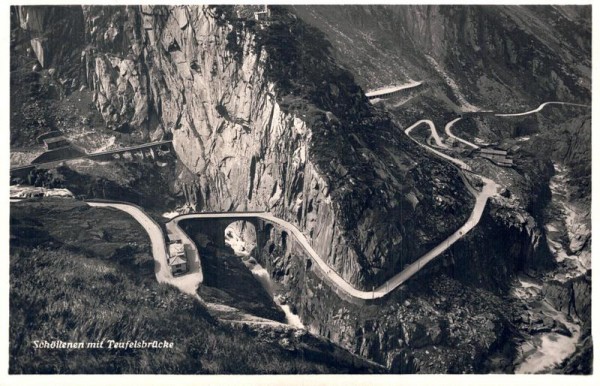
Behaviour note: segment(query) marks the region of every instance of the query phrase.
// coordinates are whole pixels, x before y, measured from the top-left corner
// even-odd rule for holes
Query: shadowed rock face
[[[455,82],[467,101],[484,109],[500,110],[520,106],[537,106],[536,101],[555,100],[589,102],[591,86],[591,64],[589,54],[591,47],[591,6],[488,6],[416,5],[399,7],[392,5],[351,5],[342,7],[306,5],[293,7],[294,11],[306,21],[324,31],[334,47],[337,58],[356,75],[358,83],[365,87],[375,87],[409,79],[422,80],[438,89],[446,87],[446,82],[434,64],[438,65]],[[448,89],[446,93],[457,102],[452,96],[457,91]]]
[[[314,248],[346,279],[362,289],[370,289],[448,236],[463,223],[473,204],[455,172],[408,141],[385,113],[369,105],[357,84],[369,88],[410,79],[424,81],[416,106],[401,105],[392,111],[396,119],[406,125],[430,117],[440,129],[460,100],[438,68],[454,79],[465,100],[484,108],[515,110],[521,106],[532,108],[543,100],[562,99],[585,103],[589,89],[589,26],[584,19],[589,8],[534,8],[504,7],[491,10],[479,7],[381,7],[308,8],[329,40],[280,8],[272,7],[272,24],[251,22],[252,9],[237,7],[82,7],[68,8],[85,25],[79,29],[53,30],[50,25],[64,23],[70,13],[54,14],[57,18],[44,18],[44,7],[30,14],[51,41],[77,41],[76,61],[61,63],[78,68],[94,94],[94,102],[108,125],[141,141],[172,138],[181,167],[172,176],[194,210],[267,210],[297,225],[312,241]],[[365,308],[344,303],[301,260],[274,248],[261,263],[284,287],[290,302],[309,328],[399,372],[435,372],[512,371],[513,350],[509,341],[516,333],[508,319],[509,301],[471,286],[502,293],[516,270],[548,263],[539,227],[524,210],[493,206],[481,225],[411,282],[409,292],[397,291],[386,302]],[[574,164],[590,155],[586,143],[590,127],[588,120],[577,125],[587,127],[574,142],[556,141],[552,134],[531,142],[531,151],[555,143],[552,157]],[[577,300],[587,293],[586,281],[576,280],[563,288],[551,283],[546,291],[560,309],[588,312],[587,302]],[[511,192],[526,203],[538,201],[550,175],[542,169],[524,164],[529,172]],[[558,39],[567,43],[563,58],[552,58]],[[483,363],[496,351],[502,351],[503,364]],[[157,180],[136,168],[146,189]],[[104,185],[87,183],[92,191],[104,191]],[[357,78],[336,65],[331,53]],[[540,21],[559,20],[554,30]],[[422,140],[428,133],[415,128],[415,135]],[[504,240],[510,240],[514,246],[507,254]],[[439,271],[454,277],[440,279]],[[534,22],[530,25],[521,21],[524,16]],[[493,79],[483,73],[491,68]],[[268,244],[281,245],[281,239]]]
[[[377,285],[446,237],[464,222],[472,205],[472,200],[453,169],[444,163],[430,158],[408,140],[383,112],[373,109],[349,73],[335,65],[323,36],[281,8],[274,8],[272,24],[260,24],[235,16],[238,10],[242,15],[245,8],[219,7],[92,7],[83,7],[86,47],[82,56],[82,66],[95,96],[95,103],[107,123],[119,131],[133,131],[142,140],[155,140],[169,134],[183,169],[177,178],[195,210],[267,210],[296,224],[312,241],[315,248],[346,280],[363,289]]]
[[[77,61],[73,62],[72,58],[79,55],[78,49],[85,39],[81,32],[83,28],[84,20],[81,11],[75,7],[53,6],[44,7],[28,6],[18,6],[11,16],[17,18],[20,28],[28,34],[33,52],[43,68],[49,68],[59,66],[65,71],[74,65],[78,67]]]

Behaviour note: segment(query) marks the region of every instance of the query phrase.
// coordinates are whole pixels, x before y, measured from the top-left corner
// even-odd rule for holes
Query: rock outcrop
[[[194,210],[268,210],[296,224],[312,241],[315,248],[346,280],[363,289],[376,285],[399,270],[455,230],[466,218],[473,201],[451,167],[429,157],[410,143],[384,113],[373,109],[348,73],[336,66],[329,55],[326,40],[283,9],[274,8],[272,20],[262,23],[243,17],[245,7],[83,7],[88,45],[83,56],[89,86],[94,90],[96,105],[109,126],[144,141],[170,137],[183,167],[176,178]]]
[[[85,36],[81,34],[84,20],[81,11],[74,7],[50,6],[46,7],[28,6],[17,6],[15,14],[18,18],[21,30],[25,31],[30,40],[32,50],[42,68],[61,68],[65,72],[74,68],[78,68],[78,61],[74,60],[79,54],[78,50],[84,42]]]
[[[583,64],[579,83],[569,77],[559,63],[538,63],[556,44],[554,37],[527,30],[509,6],[497,14],[511,20],[509,32],[499,28],[498,15],[475,8],[416,7],[413,19],[405,8],[372,25],[402,30],[390,35],[398,44],[407,61],[387,60],[372,73],[362,54],[360,65],[341,53],[339,42],[310,27],[284,8],[272,7],[269,20],[254,20],[252,6],[87,6],[66,8],[68,13],[22,6],[17,14],[23,29],[37,33],[30,45],[40,65],[57,64],[58,74],[69,72],[92,90],[94,103],[108,126],[137,142],[172,138],[179,166],[151,175],[142,164],[117,165],[102,172],[135,176],[115,182],[106,178],[91,179],[61,170],[71,183],[81,185],[76,194],[105,197],[108,190],[148,207],[147,196],[154,196],[153,208],[175,209],[168,193],[178,195],[179,203],[197,211],[266,210],[298,226],[329,265],[354,286],[365,290],[376,286],[454,232],[467,218],[474,202],[454,169],[413,144],[394,122],[407,124],[429,117],[440,127],[451,119],[449,112],[460,104],[497,102],[507,87],[537,75],[540,88],[508,87],[515,90],[505,101],[509,107],[544,98],[586,101],[589,77]],[[282,287],[281,294],[309,329],[397,372],[460,372],[513,371],[515,326],[510,322],[510,302],[503,297],[515,272],[552,265],[540,224],[540,214],[547,201],[551,164],[518,158],[512,171],[475,166],[475,172],[499,179],[508,189],[490,205],[476,228],[418,274],[415,279],[379,303],[361,307],[344,301],[315,273],[300,251],[285,251],[283,240],[270,240],[260,263]],[[389,83],[410,78],[435,79],[421,88],[425,96],[411,106],[397,105],[393,119],[381,109],[371,106],[351,74],[337,65],[332,51],[345,62],[365,88],[375,73]],[[589,279],[582,277],[562,285],[550,282],[543,289],[557,308],[578,317],[589,312]],[[557,145],[552,152],[562,161],[575,164],[589,156],[589,118],[574,126],[581,137]],[[584,26],[568,43],[569,61],[589,46]],[[537,131],[508,124],[488,130],[499,139]],[[354,13],[348,23],[379,17],[386,9],[348,7]],[[536,48],[534,56],[520,55],[519,43],[531,35],[540,37],[522,49]],[[565,9],[559,24],[569,26],[579,15]],[[491,63],[498,78],[493,81],[477,72]],[[62,50],[55,45],[71,36],[73,44]],[[463,96],[455,83],[473,92]],[[416,127],[415,134],[422,139],[425,132]],[[385,70],[390,63],[400,72]],[[51,28],[62,21],[66,28]],[[453,52],[463,44],[466,52]],[[583,182],[588,169],[581,168]]]
[[[531,6],[493,6],[413,5],[409,6],[353,5],[342,7],[331,5],[295,5],[294,10],[302,18],[325,32],[335,48],[336,57],[357,76],[357,81],[364,87],[376,87],[413,80],[425,80],[425,87],[431,86],[430,96],[443,89],[444,97],[449,96],[457,106],[468,107],[470,103],[484,110],[509,110],[518,107],[533,107],[536,101],[558,100],[588,103],[590,99],[591,78],[589,53],[591,49],[591,6],[557,7]]]

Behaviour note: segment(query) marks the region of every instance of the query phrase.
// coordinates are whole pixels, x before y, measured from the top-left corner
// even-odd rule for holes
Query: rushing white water
[[[253,259],[248,258],[255,247],[255,244],[247,244],[243,237],[238,234],[238,228],[231,226],[225,229],[225,243],[231,247],[236,255],[241,257],[244,264],[251,272],[256,279],[260,282],[263,287],[273,299],[276,304],[282,309],[286,317],[286,323],[292,326],[303,329],[305,328],[300,319],[299,316],[293,313],[288,305],[282,303],[282,299],[274,294],[273,284],[268,271]]]
[[[268,271],[259,264],[251,262],[247,259],[248,260],[244,260],[244,264],[250,269],[252,274],[256,277],[265,289],[270,295],[273,299],[276,304],[282,309],[285,314],[286,318],[286,323],[295,327],[304,329],[305,328],[300,319],[299,316],[292,313],[290,307],[286,304],[282,304],[279,296],[274,296],[273,285]]]
[[[561,323],[572,333],[571,337],[552,332],[536,335],[533,340],[523,344],[520,349],[525,359],[514,371],[518,374],[531,374],[547,372],[559,364],[576,350],[576,345],[580,336],[580,329],[579,325],[567,321],[564,314],[556,310],[546,302],[542,302],[543,313],[552,317],[557,321]]]
[[[515,369],[515,373],[546,373],[575,352],[581,333],[579,325],[568,320],[565,314],[558,311],[547,302],[543,300],[533,311],[548,316],[565,326],[569,330],[571,337],[555,332],[551,332],[534,335],[533,339],[524,343],[519,347],[522,362]],[[561,239],[566,232],[571,241],[575,236],[571,230],[576,220],[576,216],[568,204],[568,181],[566,169],[556,164],[555,168],[557,172],[550,182],[550,187],[552,194],[552,206],[563,216],[549,216],[549,220],[545,225],[547,241],[550,250],[558,263],[570,263],[563,269],[554,273],[551,278],[561,281],[581,275],[587,268],[586,254],[569,254]],[[513,296],[525,300],[539,297],[542,289],[541,285],[526,278],[519,277],[520,286],[513,288]]]

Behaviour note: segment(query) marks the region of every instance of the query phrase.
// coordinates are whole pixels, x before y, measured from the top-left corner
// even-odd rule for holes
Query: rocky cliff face
[[[313,18],[334,44],[330,46],[321,34],[284,9],[273,7],[270,21],[254,21],[251,7],[84,6],[70,8],[64,13],[24,7],[15,17],[28,28],[43,32],[50,43],[38,60],[70,57],[53,53],[55,45],[73,35],[73,54],[67,62],[54,61],[59,73],[67,66],[78,70],[65,78],[79,79],[92,90],[95,104],[107,125],[139,142],[171,138],[180,164],[169,180],[180,200],[193,210],[267,210],[297,225],[312,242],[313,246],[347,281],[364,290],[376,285],[434,246],[464,223],[474,203],[454,170],[410,142],[384,110],[370,106],[351,74],[336,65],[332,52],[357,76],[357,81],[366,88],[409,79],[426,80],[425,92],[417,103],[397,105],[393,117],[404,125],[429,117],[440,127],[450,119],[444,112],[470,101],[497,110],[499,96],[510,90],[506,106],[530,105],[543,98],[585,101],[590,82],[585,63],[578,70],[547,58],[558,42],[540,22],[557,11],[561,35],[579,19],[577,9],[542,12],[534,17],[532,8],[503,8],[497,13],[476,7],[425,7],[407,8],[347,7],[343,18],[327,9]],[[479,226],[420,274],[410,288],[397,291],[382,304],[360,307],[341,301],[301,259],[276,248],[261,263],[281,283],[290,302],[308,327],[356,352],[384,364],[396,372],[445,372],[510,371],[514,352],[509,336],[518,336],[507,317],[510,305],[502,297],[515,271],[549,265],[544,236],[536,222],[547,199],[548,163],[522,163],[517,157],[513,172],[484,167],[477,173],[495,173],[519,201],[513,206],[497,202],[489,207]],[[578,315],[589,308],[582,299],[589,283],[581,278],[562,286],[549,284],[546,289],[558,308]],[[589,155],[589,119],[582,120],[580,137],[552,149],[557,158],[575,165]],[[566,42],[566,61],[574,61],[590,46],[584,22]],[[358,37],[353,31],[356,24],[374,28]],[[495,140],[521,129],[508,124]],[[138,167],[134,188],[148,176]],[[481,70],[491,67],[494,80]],[[335,22],[337,31],[322,21]],[[63,22],[68,28],[50,28]]]
[[[78,67],[79,49],[84,41],[84,37],[81,33],[84,21],[82,13],[76,7],[48,6],[50,7],[20,6],[15,8],[11,15],[14,19],[14,24],[18,24],[25,38],[30,40],[31,49],[37,58],[42,68],[55,68],[60,65],[63,72]]]
[[[336,57],[357,75],[357,81],[364,87],[376,87],[393,83],[401,83],[407,79],[420,80],[438,90],[443,89],[455,104],[465,107],[472,104],[485,110],[511,109],[517,106],[530,106],[532,102],[545,100],[588,101],[591,82],[589,55],[591,43],[590,7],[494,6],[413,5],[404,7],[371,5],[356,5],[344,7],[307,5],[292,7],[299,16],[324,31],[336,49]]]
[[[435,275],[435,280],[426,280],[432,277],[431,270],[419,277],[425,279],[412,281],[408,286],[396,291],[388,298],[376,303],[361,306],[341,300],[310,267],[303,264],[302,251],[293,248],[286,251],[276,248],[268,252],[270,244],[278,245],[277,240],[268,240],[261,256],[265,257],[262,262],[283,287],[281,295],[301,318],[305,326],[312,332],[329,338],[356,353],[385,365],[392,373],[464,373],[499,371],[511,372],[515,351],[510,339],[515,334],[510,322],[511,306],[500,297],[484,290],[474,288],[444,275]],[[493,268],[488,266],[488,271],[479,273],[487,278],[496,274]],[[467,282],[477,282],[480,278],[469,278]]]
[[[81,10],[85,26],[85,46],[81,53],[82,67],[88,86],[94,91],[94,102],[108,125],[138,141],[171,138],[181,165],[179,174],[174,177],[193,210],[267,210],[296,224],[311,239],[316,250],[348,281],[361,288],[369,288],[390,276],[452,232],[465,220],[472,202],[454,170],[441,162],[431,159],[407,140],[384,113],[372,108],[349,74],[335,65],[323,37],[283,9],[275,8],[269,22],[254,22],[251,10],[243,7],[86,7]]]

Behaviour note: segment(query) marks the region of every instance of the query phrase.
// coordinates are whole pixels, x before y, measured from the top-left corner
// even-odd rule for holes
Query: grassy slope
[[[153,272],[154,263],[149,253],[148,239],[142,228],[125,214],[114,210],[94,208],[72,200],[46,200],[11,204],[10,291],[10,373],[278,373],[351,372],[355,371],[347,361],[336,363],[336,358],[325,358],[321,355],[310,357],[314,350],[303,350],[304,344],[283,347],[246,329],[233,330],[213,320],[202,305],[171,287],[157,284]],[[34,349],[32,343],[35,339],[92,342],[104,339],[122,340],[165,340],[174,342],[174,349],[108,350],[104,349],[60,350]]]

